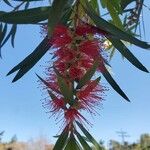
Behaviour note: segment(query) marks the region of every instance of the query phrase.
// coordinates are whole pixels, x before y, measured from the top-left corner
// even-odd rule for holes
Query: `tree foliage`
[[[52,39],[54,30],[57,25],[63,25],[73,30],[77,22],[83,22],[91,27],[92,31],[103,34],[102,42],[107,43],[105,48],[110,52],[110,60],[116,50],[133,65],[140,70],[145,72],[149,72],[147,68],[138,60],[130,50],[127,45],[129,43],[144,49],[150,49],[150,45],[148,43],[137,38],[137,28],[139,24],[140,17],[143,6],[144,0],[111,0],[113,1],[105,0],[57,0],[49,1],[43,0],[45,6],[40,6],[40,2],[39,7],[34,7],[34,2],[36,1],[37,3],[41,0],[15,0],[14,1],[4,0],[4,3],[10,7],[9,11],[0,10],[0,50],[7,43],[10,38],[12,46],[14,48],[15,37],[17,30],[17,25],[27,24],[42,25],[47,26],[48,32],[44,39],[40,42],[30,55],[29,55],[23,60],[13,68],[9,71],[7,75],[17,72],[13,82],[17,81],[27,73],[44,55],[47,51],[51,48],[52,44],[48,44],[50,39]],[[67,149],[74,148],[74,150],[79,149],[89,149],[89,143],[93,145],[97,150],[101,150],[102,148],[87,130],[79,121],[75,121],[73,131],[66,131],[66,127],[63,131],[59,137],[53,150],[58,150],[60,146],[62,150],[63,149]],[[92,66],[79,81],[75,80],[77,84],[76,89],[70,88],[66,80],[55,67],[54,70],[57,77],[58,83],[58,87],[64,98],[65,104],[69,103],[70,107],[77,108],[72,101],[68,102],[68,99],[74,99],[74,95],[83,87],[87,85],[100,64],[94,62]],[[110,66],[108,60],[104,60],[104,62],[101,62],[103,69],[102,74],[107,81],[117,93],[121,95],[125,100],[130,101],[126,94],[123,91],[114,79],[109,71],[107,66]],[[88,140],[87,142],[77,130],[76,132],[76,126],[81,129],[82,133]],[[41,81],[48,86],[48,83],[40,77],[38,76]],[[49,93],[52,98],[53,94],[49,89]],[[98,78],[93,82],[99,82],[100,78]],[[81,117],[83,119],[81,115],[77,113],[77,117]],[[114,142],[117,147],[119,144]],[[106,15],[101,13],[106,12]],[[80,40],[78,41],[75,42],[81,42]]]

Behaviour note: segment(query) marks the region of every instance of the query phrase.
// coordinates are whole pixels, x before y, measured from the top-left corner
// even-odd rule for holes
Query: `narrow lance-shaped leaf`
[[[68,141],[64,150],[81,150],[80,147],[73,134],[71,134],[71,136],[68,140]]]
[[[53,150],[63,150],[64,147],[68,138],[69,130],[68,130],[65,128],[61,134],[56,142],[55,146],[54,146]]]
[[[41,81],[48,87],[49,87],[49,83],[42,78],[37,74],[36,73],[37,76],[40,80]]]
[[[18,72],[17,73],[17,74],[12,81],[13,82],[15,82],[23,76],[29,69],[33,67],[33,64],[29,64],[27,65],[26,65],[20,68]]]
[[[24,74],[32,68],[40,59],[47,51],[51,46],[52,45],[48,44],[48,38],[46,37],[38,46],[34,51],[21,62],[10,71],[9,72],[7,75],[9,75],[13,73],[18,70],[21,70],[19,74],[20,75],[15,75],[18,77],[14,77],[16,78],[12,81],[14,82],[21,78]],[[22,74],[21,72],[22,70],[23,72]]]
[[[109,12],[113,20],[113,24],[115,25],[122,30],[124,30],[124,28],[118,13],[115,9],[114,7],[114,3],[110,2],[112,1],[106,0],[108,2],[106,4],[108,5],[106,5]]]
[[[66,7],[69,0],[62,0],[64,1],[60,0],[54,0],[52,4],[51,10],[49,11],[48,24],[48,33],[49,37],[51,37],[54,27],[59,23],[63,15],[63,13]]]
[[[121,12],[122,10],[121,9],[120,0],[114,0],[110,1],[112,5],[113,3],[114,5],[114,7],[119,14],[123,12]]]
[[[115,35],[115,38],[124,40],[129,42],[133,44],[142,48],[149,49],[150,47],[150,45],[146,42],[140,40],[125,32],[121,30],[112,24],[107,22],[107,21],[97,15],[95,11],[94,11],[90,5],[87,0],[85,0],[83,1],[87,4],[85,5],[83,5],[83,7],[85,11],[94,22],[97,26],[98,27],[101,29],[105,30],[106,32],[111,33],[114,37]]]
[[[11,40],[12,47],[14,47],[15,36],[16,34],[17,29],[17,25],[15,24],[14,24],[12,29]]]
[[[71,87],[68,83],[67,85],[67,81],[62,77],[60,75],[56,69],[55,68],[55,72],[57,75],[58,84],[61,92],[65,99],[66,104],[68,101],[68,104],[71,100],[72,102],[73,96],[72,85]]]
[[[92,144],[95,146],[96,150],[102,150],[102,149],[99,144],[92,136],[84,127],[82,124],[76,121],[77,124],[81,130]]]
[[[106,0],[100,0],[101,4],[102,7],[105,8],[106,8]]]
[[[48,93],[52,100],[56,99],[57,97],[49,90],[48,89]]]
[[[10,0],[3,0],[8,6],[13,7],[9,1]]]
[[[1,44],[0,47],[1,49],[3,47],[12,35],[15,27],[17,25],[13,24],[10,31],[4,39]]]
[[[42,57],[48,50],[51,46],[49,43],[49,41],[48,37],[45,37],[43,41],[39,44],[35,50],[21,62],[11,70],[9,72],[7,75],[9,75],[13,73],[18,70],[19,70],[19,71],[13,80],[13,82],[17,81],[19,79],[33,67]],[[60,23],[64,22],[62,23],[66,24],[67,23],[67,19],[65,19],[66,21],[65,23],[62,17],[62,21],[61,19]],[[68,16],[67,16],[68,18],[70,17]]]
[[[37,77],[41,80],[39,81],[43,81],[41,82],[43,83],[48,87],[49,87],[49,83],[48,83],[38,75],[36,73]],[[49,90],[47,90],[49,95],[53,101],[55,98],[58,98]]]
[[[0,31],[0,58],[1,56],[1,46],[6,34],[7,30],[7,24],[4,25],[4,29],[2,24],[1,22]]]
[[[77,84],[77,89],[78,89],[85,85],[92,77],[96,71],[97,67],[98,69],[99,64],[99,60],[96,60],[93,65],[86,73],[79,81],[78,86]]]
[[[36,7],[38,8],[34,8],[25,10],[21,10],[13,12],[4,12],[0,13],[0,21],[3,22],[13,24],[32,24],[40,22],[48,19],[49,12],[51,8],[52,7]]]
[[[7,24],[4,25],[4,29],[1,23],[1,25],[0,29],[1,27],[0,31],[1,29],[0,33],[1,31],[0,38],[0,44],[1,44],[6,34],[7,30]]]
[[[80,134],[80,133],[75,130],[75,133],[82,146],[84,149],[85,150],[91,150],[91,148],[86,141]]]
[[[148,71],[142,64],[130,51],[123,43],[122,41],[112,38],[108,37],[108,38],[115,48],[118,49],[119,52],[130,62],[136,67],[141,70],[145,72],[149,72]]]
[[[106,68],[105,67],[105,71],[102,72],[103,75],[107,81],[117,93],[121,95],[125,100],[130,101],[128,97],[126,95],[121,89],[114,79],[112,77]]]

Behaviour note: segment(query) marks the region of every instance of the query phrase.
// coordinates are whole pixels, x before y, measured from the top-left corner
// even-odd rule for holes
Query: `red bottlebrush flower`
[[[91,81],[86,85],[79,90],[76,95],[80,102],[81,108],[81,109],[85,109],[91,112],[92,113],[94,107],[98,106],[103,99],[102,94],[103,96],[103,94],[106,89],[102,86],[100,86],[96,80],[92,81]]]
[[[69,30],[68,29],[66,26],[62,25],[58,25],[54,28],[53,35],[54,36],[59,36],[68,35]]]
[[[80,59],[78,61],[78,66],[85,68],[86,70],[92,67],[94,61],[95,60],[89,57],[90,56],[83,54],[85,53],[82,53]]]
[[[69,125],[67,124],[72,124],[74,121],[78,121],[83,122],[83,121],[87,122],[87,121],[79,112],[79,111],[74,108],[70,108],[66,110],[64,115],[66,123],[65,121],[65,124]]]
[[[46,73],[48,77],[47,77],[45,81],[47,82],[47,85],[44,87],[47,89],[49,89],[57,93],[60,93],[59,88],[57,81],[57,78],[55,73],[52,73],[52,69],[50,69],[52,68],[48,69],[47,73]]]
[[[52,109],[51,111],[53,112],[57,111],[61,111],[59,110],[64,109],[65,103],[64,104],[64,99],[62,98],[56,98],[50,101]]]
[[[100,48],[99,41],[95,40],[91,41],[90,40],[82,42],[79,46],[79,50],[89,56],[93,58],[94,59],[99,56],[100,50]]]
[[[104,59],[100,54],[99,56],[99,62],[98,71],[103,72],[105,72],[106,71]]]
[[[51,43],[56,47],[62,47],[66,45],[71,43],[72,42],[72,38],[68,35],[62,35],[64,36],[57,37],[53,37],[53,38],[50,43]]]
[[[55,68],[61,73],[64,73],[66,70],[67,66],[65,62],[61,61],[56,61],[54,64]]]
[[[76,27],[76,34],[80,36],[84,36],[88,34],[94,34],[95,32],[94,28],[93,28],[90,26],[86,24],[82,24],[84,25],[80,25]]]
[[[94,39],[94,35],[98,31],[95,27],[85,24],[77,26],[74,30],[76,34],[72,34],[72,30],[67,27],[62,25],[56,26],[53,33],[52,38],[49,42],[51,43],[55,51],[54,54],[55,58],[53,63],[53,67],[49,67],[46,72],[47,76],[46,82],[46,89],[50,89],[56,98],[43,104],[47,107],[54,116],[57,115],[57,119],[61,122],[64,118],[64,124],[68,126],[72,125],[76,121],[80,121],[81,123],[84,121],[89,124],[89,122],[81,115],[80,110],[87,110],[90,112],[94,111],[94,107],[96,107],[101,101],[103,99],[102,94],[105,90],[103,86],[98,85],[98,80],[90,81],[84,86],[76,92],[74,94],[74,87],[77,83],[76,82],[80,80],[85,74],[88,69],[92,67],[95,60],[99,59],[100,63],[99,68],[100,71],[105,71],[104,60],[102,56],[102,49],[100,41]],[[62,92],[66,92],[61,89],[63,82],[58,84],[59,81],[53,69],[51,69],[55,67],[57,71],[61,74],[68,87],[72,90],[73,88],[73,94],[71,100],[68,98],[66,103],[66,95]],[[92,34],[93,40],[88,40],[88,34]],[[82,35],[84,37],[78,37]],[[73,99],[73,105],[70,101],[72,102]],[[75,37],[71,36],[74,35]]]
[[[75,52],[72,50],[66,47],[63,47],[59,49],[55,52],[55,54],[58,58],[60,60],[65,62],[72,61],[70,60],[74,59],[75,55]]]
[[[62,26],[58,25],[60,26],[56,26],[53,33],[52,39],[50,41],[51,44],[53,44],[53,46],[58,47],[62,47],[66,45],[71,43],[72,41],[71,33],[70,32],[67,27],[63,26]]]
[[[47,113],[51,113],[51,114],[50,118],[52,116],[56,117],[56,120],[61,116],[63,115],[63,112],[65,108],[65,104],[64,99],[59,96],[57,98],[50,100],[46,98],[42,103],[42,105],[46,110]]]
[[[77,26],[76,30],[76,34],[80,36],[84,36],[88,34],[98,34],[103,36],[104,34],[104,36],[108,34],[109,33],[97,27],[84,22],[83,22],[78,26]]]
[[[73,80],[77,79],[77,80],[81,78],[85,73],[85,69],[84,68],[71,66],[69,70],[69,77]]]

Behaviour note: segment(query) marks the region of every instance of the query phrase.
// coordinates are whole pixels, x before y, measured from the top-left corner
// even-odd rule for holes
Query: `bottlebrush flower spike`
[[[81,113],[81,110],[86,110],[90,112],[90,113],[95,112],[94,108],[100,104],[103,99],[103,95],[104,91],[106,91],[105,87],[98,84],[99,79],[93,80],[89,80],[91,81],[85,83],[83,87],[78,89],[77,86],[79,82],[90,69],[95,61],[95,60],[99,60],[99,71],[103,71],[104,64],[104,60],[102,56],[103,47],[101,41],[96,38],[94,34],[97,34],[97,30],[92,26],[85,24],[80,24],[75,28],[70,28],[60,25],[56,26],[54,30],[52,38],[50,42],[55,51],[54,52],[53,67],[46,70],[47,77],[46,81],[48,84],[46,88],[51,90],[55,94],[57,98],[53,99],[54,100],[47,102],[45,106],[48,106],[53,115],[61,113],[61,117],[63,116],[63,118],[58,117],[57,118],[64,121],[65,126],[70,126],[76,121],[89,123],[84,117]],[[65,80],[67,84],[63,84]],[[67,89],[71,89],[71,93],[69,90]],[[58,74],[58,79],[57,77]],[[60,79],[59,77],[60,74]]]

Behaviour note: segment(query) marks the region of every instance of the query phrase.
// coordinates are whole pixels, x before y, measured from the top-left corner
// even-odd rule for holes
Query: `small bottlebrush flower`
[[[95,29],[91,27],[92,26],[85,24],[83,24],[76,27],[76,34],[80,36],[84,36],[88,34],[95,34]]]
[[[80,58],[77,63],[79,64],[77,65],[86,69],[86,70],[92,67],[93,63],[94,63],[94,59],[91,58],[87,55],[83,53],[82,53]]]
[[[53,112],[57,111],[61,111],[59,110],[64,109],[65,103],[64,104],[64,99],[62,98],[56,98],[50,101],[52,109],[51,111]]]
[[[67,66],[65,62],[61,61],[56,61],[54,64],[55,68],[60,72],[58,73],[62,73],[63,74],[66,70]]]
[[[62,47],[57,50],[56,51],[54,54],[59,58],[62,59],[68,57],[70,60],[74,58],[74,51],[71,49],[67,47]]]
[[[71,34],[68,28],[64,26],[59,26],[61,25],[57,26],[56,26],[53,33],[52,38],[50,41],[51,44],[55,47],[62,47],[72,42],[72,39]]]
[[[50,43],[52,43],[54,47],[59,47],[64,46],[72,42],[72,38],[68,35],[63,35],[65,36],[57,37],[53,37],[53,38]]]
[[[79,48],[79,50],[89,56],[94,59],[98,57],[101,49],[100,50],[100,45],[98,40],[88,40],[86,41],[82,41],[84,42],[80,43]]]
[[[103,73],[104,72],[106,71],[105,63],[105,59],[101,56],[103,55],[99,55],[99,65],[97,70]]]
[[[44,85],[45,89],[49,89],[57,93],[60,93],[59,87],[57,81],[57,77],[55,73],[54,74],[52,68],[48,69],[47,68],[46,75],[47,73],[47,78],[45,79],[46,83],[46,85]]]
[[[63,25],[58,25],[54,28],[53,35],[54,36],[59,36],[68,35],[69,33],[69,31],[67,27]]]
[[[53,117],[52,116],[57,120],[62,116],[65,108],[65,103],[63,97],[62,99],[59,95],[55,98],[50,100],[51,99],[47,98],[42,101],[42,105],[43,107],[46,111],[46,113],[51,114],[49,117]]]
[[[77,26],[76,29],[76,34],[80,36],[86,36],[88,34],[94,34],[92,35],[98,34],[102,36],[108,35],[108,31],[107,33],[106,31],[101,29],[97,27],[84,22],[81,22],[83,23],[79,23],[81,24]]]
[[[72,80],[76,80],[77,79],[78,80],[82,78],[85,73],[85,69],[81,67],[75,66],[71,66],[69,70],[69,76]]]
[[[73,108],[70,108],[66,110],[65,111],[64,115],[65,119],[65,123],[66,125],[71,124],[76,120],[76,121],[83,122],[83,121],[87,122],[87,120],[81,115],[77,109]]]
[[[95,81],[91,81],[79,90],[76,95],[80,102],[81,108],[81,109],[85,109],[91,112],[92,112],[93,108],[99,105],[103,99],[103,94],[106,89],[106,88],[98,84],[97,80],[93,80]]]

